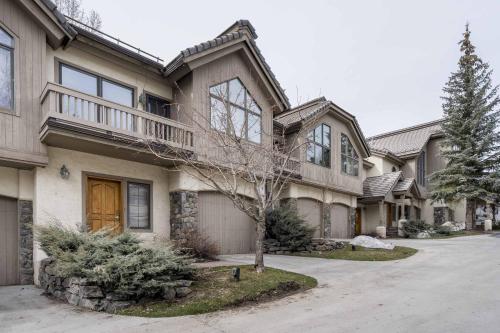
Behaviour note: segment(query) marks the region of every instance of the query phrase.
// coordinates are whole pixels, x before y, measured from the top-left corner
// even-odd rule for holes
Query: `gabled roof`
[[[274,121],[285,127],[291,128],[297,125],[301,125],[311,120],[317,119],[328,112],[333,112],[350,123],[359,139],[361,145],[364,150],[366,156],[370,156],[370,149],[366,141],[362,131],[357,121],[356,117],[335,104],[324,97],[320,97],[293,108],[290,110],[275,116]]]
[[[410,157],[419,153],[427,143],[431,137],[442,135],[441,128],[442,119],[430,122],[378,135],[368,138],[368,142],[371,148],[382,151],[388,151],[401,158]]]
[[[62,27],[69,36],[75,36],[76,32],[66,19],[64,15],[63,14],[59,12],[56,5],[50,0],[40,0],[51,13],[53,13],[53,14],[57,21]]]
[[[401,179],[402,175],[402,171],[398,171],[372,177],[368,177],[364,180],[363,185],[363,195],[360,199],[377,198],[383,198],[396,186],[397,182]]]
[[[386,158],[395,163],[401,166],[404,165],[405,161],[400,158],[396,155],[390,151],[386,149],[379,149],[371,147],[370,146],[371,151],[374,155],[378,155],[384,158]]]
[[[407,195],[411,191],[416,197],[421,198],[420,191],[414,178],[403,178],[402,171],[398,171],[379,175],[380,176],[367,177],[363,183],[363,196],[359,199],[367,201],[378,199],[382,200],[391,192],[396,195],[401,194]]]
[[[415,179],[413,178],[402,178],[404,179],[400,179],[396,185],[393,190],[393,192],[405,192],[409,190],[414,182],[415,182]]]
[[[285,92],[266,61],[255,41],[258,37],[252,24],[247,20],[238,20],[228,28],[221,34],[215,38],[188,48],[180,52],[180,54],[167,64],[164,70],[166,76],[168,76],[183,66],[184,66],[188,58],[192,56],[236,40],[246,40],[260,62],[261,62],[265,72],[272,83],[275,87],[282,102],[286,109],[290,108],[290,104]]]

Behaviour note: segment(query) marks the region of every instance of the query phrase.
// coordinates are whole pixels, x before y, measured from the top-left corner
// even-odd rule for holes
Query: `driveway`
[[[419,248],[419,253],[405,260],[386,262],[358,262],[282,256],[266,256],[267,265],[314,276],[318,279],[319,287],[302,294],[260,305],[206,315],[155,319],[126,317],[86,311],[40,297],[40,290],[30,286],[22,287],[0,287],[0,332],[225,332],[274,332],[455,332],[500,332],[500,237],[484,235],[443,240],[397,240],[398,244]],[[250,263],[253,259],[251,255],[224,256],[228,263]]]

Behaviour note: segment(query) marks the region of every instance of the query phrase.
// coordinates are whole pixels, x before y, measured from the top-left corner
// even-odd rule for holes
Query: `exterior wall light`
[[[66,179],[65,180],[69,178],[70,174],[70,172],[67,167],[63,164],[60,169],[59,172],[60,175],[62,179]]]

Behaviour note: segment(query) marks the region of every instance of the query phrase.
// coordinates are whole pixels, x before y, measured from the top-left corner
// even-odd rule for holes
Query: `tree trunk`
[[[264,252],[264,248],[265,228],[266,230],[265,221],[265,214],[263,211],[259,211],[259,220],[257,223],[256,237],[255,262],[255,268],[257,273],[261,273],[265,271],[264,262],[264,257],[263,259]]]
[[[475,200],[467,199],[466,200],[466,229],[469,230],[473,229],[474,227],[475,213]]]

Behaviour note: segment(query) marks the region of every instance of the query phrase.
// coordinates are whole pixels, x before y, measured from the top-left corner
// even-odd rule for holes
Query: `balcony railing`
[[[280,166],[284,164],[283,170],[287,171],[293,174],[300,174],[300,166],[301,164],[299,160],[293,157],[289,156],[287,161],[287,155],[283,154],[278,154],[277,153],[276,158],[277,159],[276,164],[280,165]]]
[[[90,95],[53,83],[48,83],[43,92],[41,98],[43,116],[42,125],[50,117],[89,126],[94,128],[131,136],[138,140],[150,140],[177,148],[193,150],[193,133],[189,126],[172,120],[105,100],[96,96]]]

